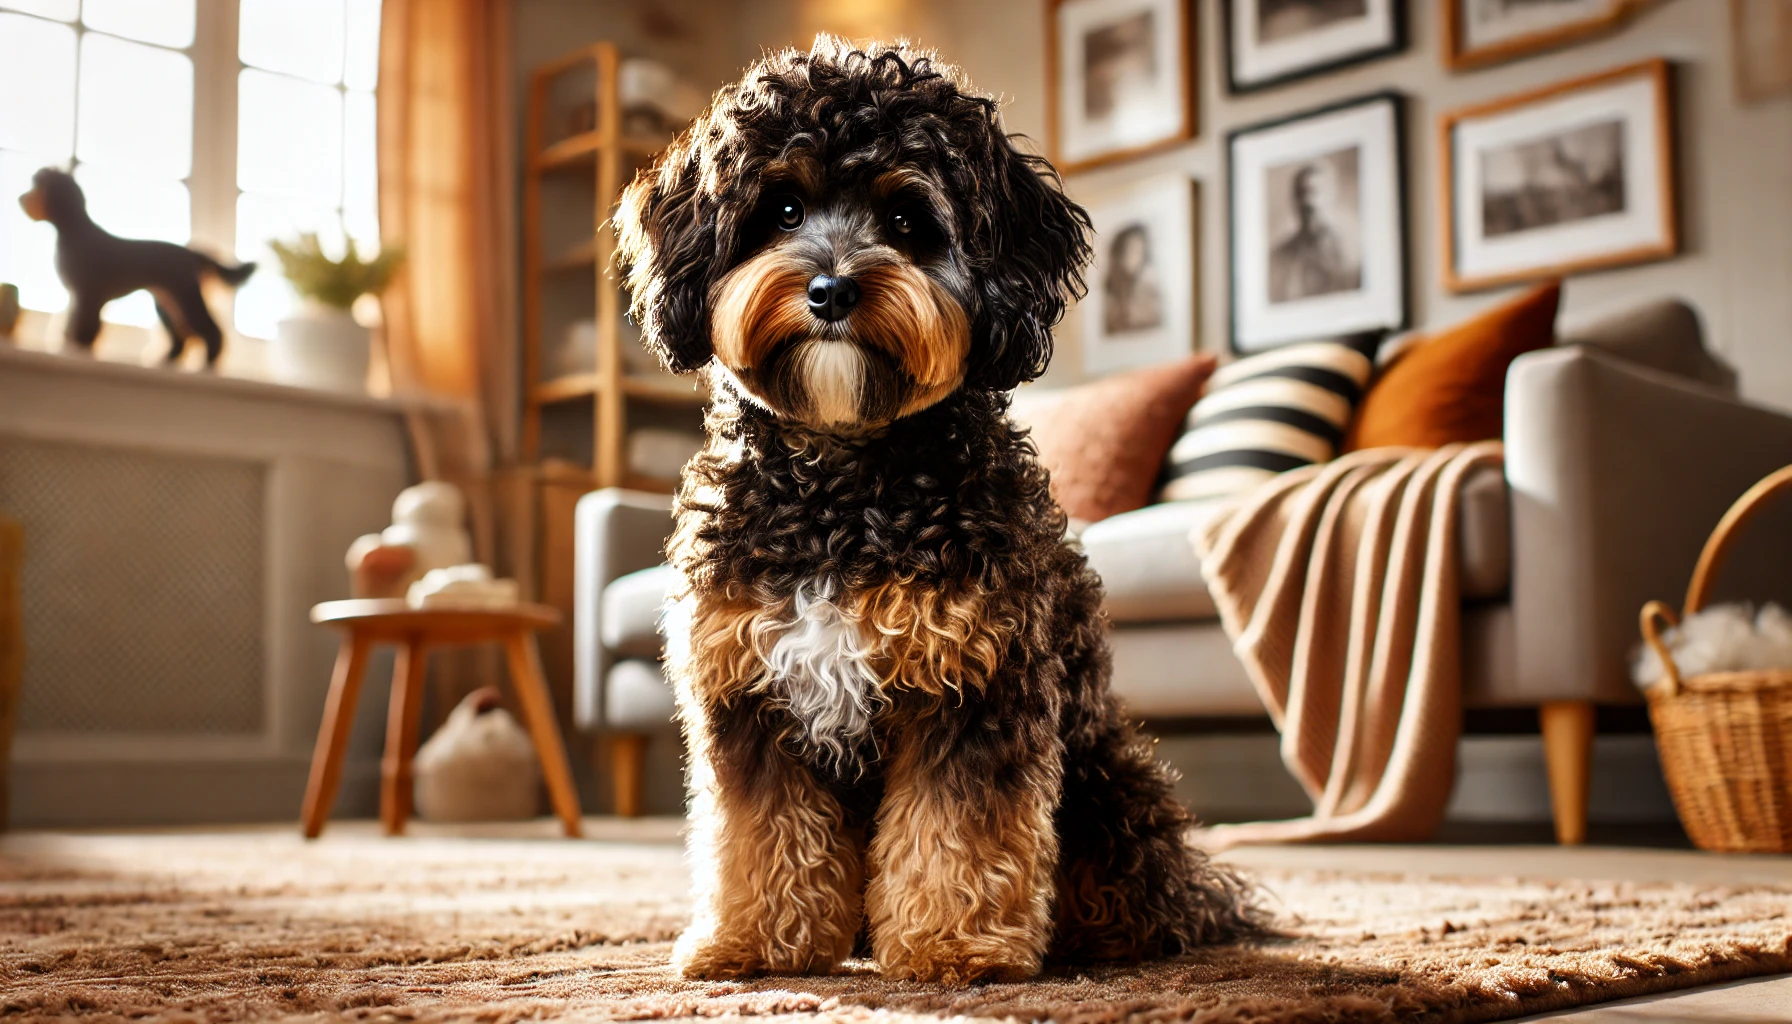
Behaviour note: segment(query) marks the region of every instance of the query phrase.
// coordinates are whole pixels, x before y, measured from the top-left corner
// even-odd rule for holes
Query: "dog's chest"
[[[801,727],[805,744],[820,762],[838,770],[858,762],[863,744],[870,738],[875,717],[888,703],[873,663],[877,653],[877,639],[824,582],[806,580],[797,587],[786,615],[767,624],[770,644],[762,648],[765,690],[781,703]]]

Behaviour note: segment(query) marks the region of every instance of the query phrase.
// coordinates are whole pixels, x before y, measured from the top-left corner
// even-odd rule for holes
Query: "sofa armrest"
[[[580,728],[590,729],[602,727],[603,681],[611,660],[601,641],[602,594],[611,581],[627,574],[663,563],[664,549],[673,527],[670,496],[609,488],[584,495],[578,502],[575,519],[574,668],[574,718]]]
[[[1758,479],[1792,461],[1792,417],[1744,402],[1713,387],[1635,364],[1595,349],[1576,346],[1535,351],[1515,361],[1509,373],[1505,410],[1507,471],[1512,493],[1513,565],[1512,592],[1520,699],[1633,703],[1640,698],[1629,677],[1628,655],[1638,641],[1637,613],[1650,598],[1679,602],[1706,537],[1733,501]],[[1782,566],[1792,563],[1792,534],[1760,531],[1748,551]]]

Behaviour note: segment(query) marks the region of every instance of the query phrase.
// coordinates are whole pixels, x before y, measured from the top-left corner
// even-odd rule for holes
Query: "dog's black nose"
[[[830,322],[844,319],[857,304],[860,298],[859,288],[851,278],[827,275],[818,275],[810,281],[807,291],[808,307],[812,314],[819,318]]]

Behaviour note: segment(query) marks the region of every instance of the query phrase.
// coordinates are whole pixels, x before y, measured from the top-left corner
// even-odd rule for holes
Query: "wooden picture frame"
[[[1468,39],[1470,28],[1463,11],[1463,5],[1475,0],[1438,0],[1443,30],[1443,63],[1451,71],[1462,71],[1496,64],[1568,45],[1586,38],[1616,30],[1650,0],[1603,0],[1603,9],[1589,15],[1515,34],[1489,43],[1475,44]]]
[[[1670,67],[1666,59],[1654,58],[1441,114],[1438,127],[1444,286],[1459,293],[1669,258],[1680,252]],[[1589,121],[1589,108],[1583,101],[1571,110],[1576,120],[1556,133],[1512,120],[1527,113],[1545,120],[1560,100],[1607,95],[1615,111],[1620,101],[1636,104],[1645,91],[1651,108],[1644,124],[1634,117],[1610,115],[1603,121]],[[1489,161],[1486,154],[1497,147],[1501,168],[1516,167],[1521,180],[1496,197],[1486,186],[1489,178],[1512,176]],[[1475,149],[1481,159],[1471,164],[1457,152],[1466,130],[1503,144]],[[1480,222],[1469,225],[1462,187],[1475,184]],[[1469,256],[1469,244],[1508,252]],[[1533,172],[1556,172],[1555,181],[1528,181]],[[1580,174],[1564,179],[1560,170],[1571,167]],[[1584,143],[1579,156],[1569,151],[1576,141]],[[1528,247],[1540,257],[1524,263]],[[1489,219],[1505,221],[1490,233]],[[1611,244],[1600,246],[1601,230]]]
[[[1406,161],[1406,96],[1386,89],[1234,130],[1228,134],[1226,151],[1229,296],[1228,348],[1241,356],[1309,339],[1403,330],[1411,323],[1411,259]],[[1272,196],[1278,181],[1288,182],[1287,167],[1334,159],[1351,149],[1356,188],[1348,204],[1355,223],[1355,283],[1278,288],[1277,261],[1289,266],[1302,255],[1287,236],[1278,245],[1273,236]]]
[[[1128,160],[1182,145],[1196,137],[1198,116],[1196,91],[1197,15],[1195,0],[1051,0],[1046,8],[1048,153],[1056,169],[1067,174]],[[1118,140],[1105,145],[1077,136],[1078,124],[1068,122],[1067,88],[1073,92],[1075,83],[1063,79],[1070,68],[1063,52],[1066,42],[1062,23],[1082,9],[1092,12],[1103,7],[1112,12],[1131,11],[1174,12],[1181,28],[1159,42],[1156,33],[1151,34],[1154,57],[1171,60],[1176,67],[1164,69],[1164,78],[1151,109],[1160,109],[1162,97],[1174,96],[1180,109],[1155,132],[1146,133],[1146,137]]]
[[[1255,78],[1247,78],[1238,49],[1240,28],[1244,23],[1237,10],[1241,3],[1259,4],[1262,0],[1219,0],[1223,36],[1221,48],[1224,58],[1226,82],[1229,95],[1239,95],[1270,89],[1295,81],[1334,72],[1348,67],[1394,55],[1406,49],[1408,43],[1407,0],[1369,0],[1365,7],[1364,19],[1384,17],[1387,24],[1385,39],[1368,44],[1337,48],[1307,64],[1291,67]]]
[[[1730,0],[1732,49],[1736,96],[1742,104],[1752,104],[1792,92],[1792,0]]]
[[[1199,183],[1185,173],[1175,172],[1134,181],[1083,200],[1094,229],[1094,255],[1088,270],[1089,291],[1081,302],[1083,370],[1090,377],[1170,361],[1195,352],[1200,310],[1199,269]],[[1136,257],[1134,268],[1119,265]]]

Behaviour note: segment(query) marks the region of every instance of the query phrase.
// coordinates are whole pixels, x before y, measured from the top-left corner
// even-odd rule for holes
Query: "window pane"
[[[97,224],[112,234],[126,238],[161,240],[185,245],[191,238],[191,204],[187,186],[180,181],[143,179],[84,164],[76,168],[75,175],[87,197],[88,212]]]
[[[380,34],[381,0],[348,0],[346,52],[344,83],[351,89],[370,91],[376,88],[379,56]]]
[[[343,153],[342,95],[337,89],[245,68],[239,79],[238,184],[245,191],[275,194],[305,200],[333,208],[341,201]]]
[[[44,158],[0,150],[0,279],[18,285],[22,306],[39,311],[52,312],[64,309],[68,298],[53,268],[56,230],[49,224],[30,221],[14,198],[30,190],[32,175],[48,162]]]
[[[86,0],[82,20],[87,27],[140,41],[178,48],[192,46],[195,34],[196,0]]]
[[[6,0],[0,4],[0,9],[20,11],[63,21],[72,21],[77,17],[79,10],[79,0]]]
[[[120,237],[158,240],[184,244],[190,239],[190,198],[186,186],[182,182],[138,179],[86,165],[76,168],[76,177],[86,194],[89,214],[102,228]],[[139,291],[107,304],[101,316],[108,322],[149,327],[159,326],[151,296],[147,292]]]
[[[74,148],[75,31],[70,27],[18,15],[0,14],[0,87],[0,148],[44,154],[53,162],[65,161]]]
[[[239,53],[244,65],[289,74],[319,82],[333,84],[340,82],[343,74],[345,30],[344,0],[242,0],[240,8]]]
[[[82,37],[77,152],[79,159],[130,171],[148,177],[184,179],[191,169],[193,118],[193,65],[185,54],[89,32]]]
[[[248,337],[273,338],[278,320],[291,314],[300,300],[280,271],[279,263],[266,244],[271,239],[293,240],[301,232],[317,232],[327,254],[338,258],[346,251],[340,222],[334,209],[327,206],[250,193],[239,196],[237,207],[237,259],[258,261],[260,268],[237,293],[235,303],[236,331]]]
[[[363,253],[369,256],[379,248],[376,114],[375,97],[367,93],[351,92],[346,95],[345,118],[345,153],[343,219],[348,235],[355,240]]]

